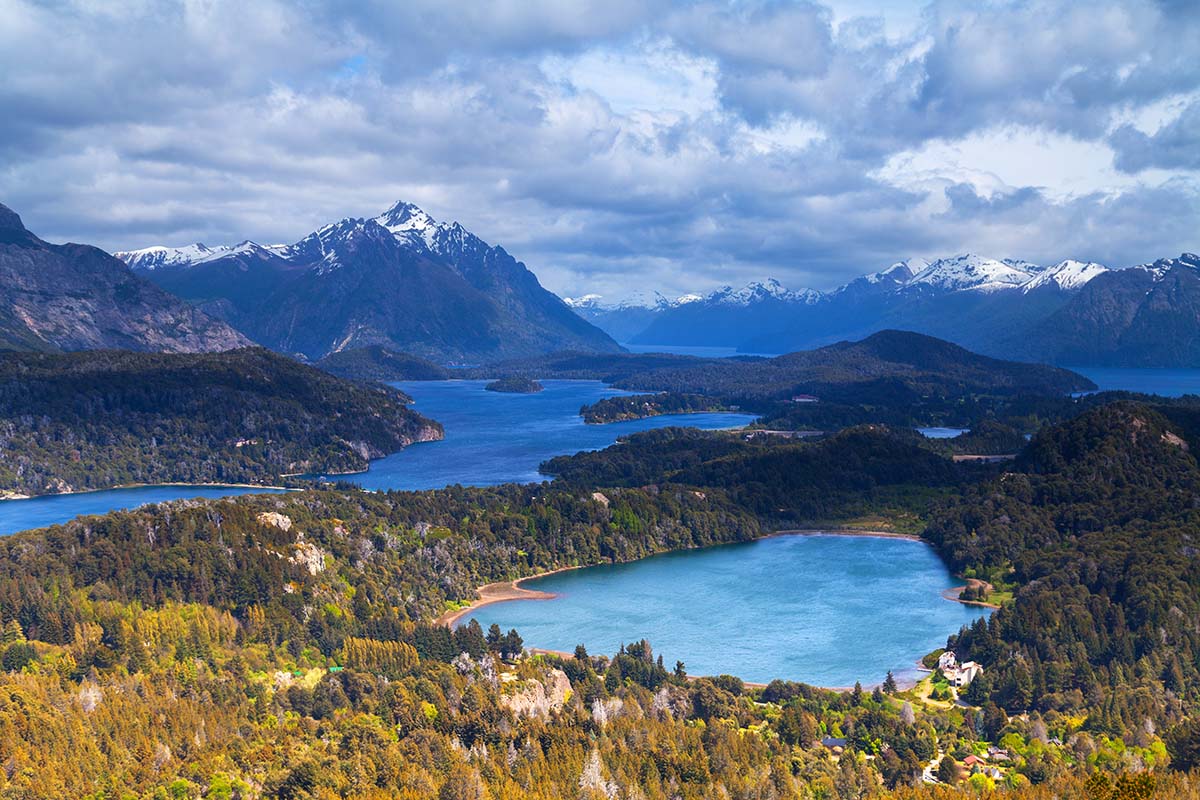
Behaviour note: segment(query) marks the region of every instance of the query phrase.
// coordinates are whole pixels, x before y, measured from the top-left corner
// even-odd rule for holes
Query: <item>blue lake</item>
[[[528,395],[484,391],[485,381],[444,381],[395,383],[415,399],[414,408],[445,425],[445,440],[419,444],[372,463],[369,472],[342,477],[370,489],[428,489],[457,484],[483,485],[544,480],[537,470],[539,463],[553,456],[608,447],[624,434],[676,424],[711,429],[746,426],[754,417],[743,414],[701,414],[664,416],[605,425],[586,425],[578,415],[581,406],[621,392],[596,381],[544,381],[544,392]],[[81,514],[94,514],[179,498],[224,496],[265,491],[251,488],[178,486],[151,486],[0,502],[0,534],[63,522]]]
[[[879,684],[890,669],[900,680],[916,676],[915,661],[932,650],[945,645],[947,636],[990,612],[945,599],[940,592],[958,584],[929,546],[918,541],[888,538],[808,535],[775,537],[753,542],[662,555],[627,564],[586,568],[522,582],[524,588],[556,593],[554,600],[515,600],[482,607],[471,614],[485,629],[493,623],[520,631],[526,646],[570,652],[581,642],[594,654],[614,654],[621,644],[647,638],[669,667],[681,659],[691,675],[733,674],[753,683],[782,678],[831,687]]]
[[[343,477],[368,489],[431,489],[457,484],[482,486],[513,482],[533,482],[547,479],[537,471],[540,463],[554,456],[607,447],[623,436],[634,432],[670,426],[687,426],[708,429],[743,427],[754,419],[753,415],[726,413],[668,415],[601,425],[586,425],[579,415],[580,407],[606,397],[627,394],[595,381],[543,380],[544,391],[532,395],[484,391],[487,381],[406,382],[394,384],[414,397],[416,410],[444,424],[445,441],[416,444],[400,452],[373,462],[369,472]]]
[[[1090,379],[1097,384],[1101,391],[1128,391],[1159,395],[1167,397],[1177,397],[1186,394],[1200,394],[1200,369],[1160,368],[1105,368],[1069,367],[1074,371]]]
[[[940,439],[955,438],[970,431],[966,428],[938,427],[917,427],[919,433],[928,438]]]

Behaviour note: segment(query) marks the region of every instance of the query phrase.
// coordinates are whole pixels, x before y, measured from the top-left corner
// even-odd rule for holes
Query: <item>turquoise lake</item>
[[[951,438],[955,438],[970,431],[966,428],[942,427],[920,427],[916,430],[927,438],[942,439]]]
[[[545,391],[532,395],[497,393],[484,390],[487,381],[403,382],[394,384],[413,397],[416,410],[444,424],[445,440],[418,444],[372,463],[368,472],[341,477],[369,489],[429,489],[455,485],[494,485],[507,482],[529,482],[547,479],[536,471],[540,463],[554,456],[607,447],[621,436],[638,431],[675,425],[714,429],[744,426],[754,419],[750,415],[720,413],[664,416],[602,425],[586,425],[578,415],[581,406],[621,392],[596,381],[544,381]],[[262,492],[258,489],[204,486],[151,486],[0,502],[0,535],[66,521],[81,514],[96,514],[179,498],[213,497]]]
[[[571,652],[580,642],[593,654],[614,654],[621,644],[646,638],[671,668],[680,659],[692,675],[733,674],[753,683],[782,678],[830,687],[878,684],[890,669],[900,679],[913,679],[918,658],[946,643],[946,637],[991,612],[944,599],[942,591],[958,584],[930,547],[922,542],[890,538],[809,535],[774,537],[757,541],[661,555],[628,564],[591,567],[522,582],[521,587],[555,593],[554,600],[516,600],[485,606],[471,614],[485,629],[495,622],[505,630],[516,627],[529,647]]]

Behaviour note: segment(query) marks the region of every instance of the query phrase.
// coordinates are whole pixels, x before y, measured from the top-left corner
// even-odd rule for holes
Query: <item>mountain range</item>
[[[399,202],[375,218],[348,218],[325,226],[290,245],[264,246],[249,240],[233,246],[209,247],[199,244],[175,248],[157,246],[115,254],[137,273],[238,329],[253,340],[272,349],[314,360],[348,349],[377,345],[445,363],[467,363],[532,355],[562,349],[615,352],[621,349],[610,336],[575,314],[561,299],[541,286],[534,274],[501,247],[492,246],[456,223],[439,223],[415,205]]]
[[[95,247],[81,244],[48,244],[26,229],[17,213],[0,204],[0,350],[23,350],[49,352],[112,348],[140,351],[185,352],[220,351],[246,346],[251,342],[224,322],[214,319],[133,273],[124,263]]]
[[[659,295],[652,301],[605,305],[596,295],[566,301],[580,314],[624,341],[635,345],[732,347],[749,353],[780,353],[811,348],[846,339],[860,339],[878,330],[901,329],[929,334],[996,357],[1072,365],[1190,367],[1200,365],[1200,257],[1187,252],[1179,257],[1123,269],[1112,269],[1098,263],[1068,260],[1049,266],[965,254],[933,261],[901,261],[882,271],[860,277],[832,291],[789,291],[772,279],[735,290],[728,286],[706,295],[688,294],[671,301]]]

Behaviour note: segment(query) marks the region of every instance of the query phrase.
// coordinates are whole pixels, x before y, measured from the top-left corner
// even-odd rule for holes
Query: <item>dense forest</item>
[[[157,482],[234,483],[277,482],[290,473],[343,472],[365,469],[369,459],[384,456],[413,442],[441,438],[441,427],[408,408],[404,394],[384,386],[366,386],[335,377],[259,348],[247,348],[223,353],[195,354],[149,354],[120,351],[90,351],[67,354],[0,354],[0,492],[31,495]]]
[[[390,350],[376,345],[334,352],[315,362],[317,367],[337,376],[358,380],[383,382],[394,381],[448,380],[451,376],[451,371],[425,358]]]
[[[1013,603],[951,642],[958,650],[992,666],[988,678],[970,686],[973,701],[994,702],[1011,715],[1036,711],[1050,718],[1080,715],[1086,730],[1145,741],[1197,709],[1200,680],[1200,470],[1190,447],[1163,416],[1142,405],[1119,403],[1089,411],[1074,420],[1041,432],[1019,458],[1013,470],[943,503],[932,514],[926,534],[956,569],[994,584],[1016,586]]]
[[[533,394],[543,391],[544,388],[541,383],[534,379],[514,376],[498,379],[490,382],[485,386],[485,390],[494,392],[518,394]]]
[[[1200,467],[1192,454],[1193,429],[1155,408],[1128,402],[1095,407],[1039,433],[1014,462],[996,467],[956,464],[912,431],[862,425],[819,440],[670,429],[635,435],[608,450],[551,461],[556,480],[540,485],[377,494],[342,488],[212,501],[178,501],[78,521],[0,539],[0,797],[121,798],[681,798],[947,798],[992,791],[1029,799],[1200,798],[1197,652]],[[989,621],[952,635],[947,644],[986,667],[956,703],[937,672],[913,689],[878,675],[878,687],[841,692],[779,681],[757,688],[730,676],[688,677],[680,654],[658,653],[634,631],[618,653],[525,657],[520,632],[436,626],[431,620],[474,596],[475,586],[565,566],[629,560],[662,551],[752,539],[790,521],[855,521],[868,514],[922,531],[955,569],[984,581],[1002,606]],[[1166,409],[1187,422],[1187,403]],[[1002,442],[1011,430],[980,431]]]
[[[751,433],[708,432],[682,428],[668,428],[625,436],[617,447],[548,460],[540,469],[563,483],[583,487],[677,485],[725,494],[739,507],[752,511],[769,526],[786,527],[886,513],[893,520],[915,521],[918,511],[927,507],[931,497],[964,483],[982,468],[956,464],[925,446],[922,437],[913,431],[862,425],[813,442]]]
[[[732,410],[718,399],[700,395],[671,392],[662,392],[653,394],[622,395],[605,398],[581,408],[580,413],[586,424],[599,424],[662,415],[727,411]]]

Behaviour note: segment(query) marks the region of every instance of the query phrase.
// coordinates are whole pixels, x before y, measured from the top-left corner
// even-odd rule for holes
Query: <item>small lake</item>
[[[781,678],[830,687],[879,684],[891,669],[898,679],[915,677],[915,661],[932,650],[945,645],[947,636],[991,611],[946,600],[941,592],[958,584],[929,546],[914,540],[826,535],[775,536],[754,542],[666,554],[627,564],[592,567],[522,582],[522,587],[558,594],[554,600],[516,600],[483,607],[471,614],[485,629],[493,623],[520,631],[526,646],[570,652],[582,642],[591,654],[613,655],[622,644],[646,638],[671,668],[680,659],[693,675],[733,674],[753,683]]]
[[[918,427],[917,431],[927,438],[942,439],[955,438],[965,433],[969,432],[970,429],[964,428],[942,427]]]
[[[1200,369],[1164,368],[1110,368],[1068,367],[1072,370],[1092,380],[1098,386],[1100,391],[1127,391],[1158,395],[1166,397],[1177,397],[1187,394],[1200,394]]]
[[[417,444],[372,463],[368,472],[342,477],[369,489],[427,490],[456,484],[480,486],[546,480],[537,470],[540,463],[554,456],[607,447],[625,434],[674,425],[713,429],[741,427],[755,419],[752,415],[725,413],[673,415],[601,425],[586,425],[578,415],[581,406],[622,393],[597,381],[547,381],[543,392],[527,395],[485,391],[486,381],[403,382],[394,384],[412,396],[416,410],[445,425],[444,441]],[[160,485],[0,502],[0,534],[63,522],[82,514],[96,514],[179,498],[225,496],[266,491],[254,488]]]

